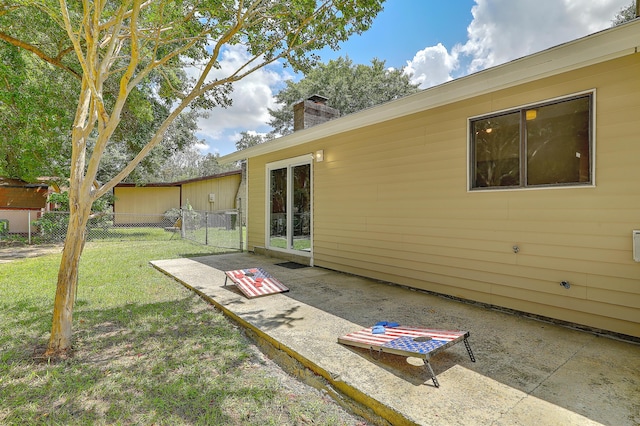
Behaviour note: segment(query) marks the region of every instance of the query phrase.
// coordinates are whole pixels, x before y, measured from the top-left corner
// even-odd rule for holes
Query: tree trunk
[[[45,356],[56,357],[63,355],[72,348],[72,317],[78,280],[78,272],[81,254],[84,248],[86,227],[90,213],[91,202],[88,202],[89,207],[71,208],[69,222],[58,275],[57,287],[54,304],[51,334]]]

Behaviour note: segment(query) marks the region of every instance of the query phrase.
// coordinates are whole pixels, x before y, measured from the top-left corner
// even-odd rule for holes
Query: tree
[[[220,165],[218,160],[220,156],[219,154],[210,154],[202,155],[196,146],[192,146],[187,149],[175,153],[163,162],[162,168],[155,168],[139,178],[137,182],[175,182],[205,176],[209,176],[238,169],[237,165],[231,164]]]
[[[66,186],[71,155],[70,130],[73,120],[73,112],[80,87],[79,81],[71,75],[45,61],[41,61],[25,50],[7,43],[0,43],[0,175],[35,182],[37,178],[44,176],[55,177],[55,181]],[[177,97],[160,98],[154,94],[153,85],[148,85],[136,87],[134,95],[129,97],[123,109],[122,120],[105,151],[96,180],[103,182],[108,181],[132,159],[170,112],[170,107]],[[153,175],[154,170],[162,170],[167,159],[199,142],[195,135],[198,129],[197,120],[204,113],[188,109],[179,115],[166,132],[161,143],[142,161],[126,179],[130,182],[145,182],[145,178]],[[114,98],[118,91],[117,81],[111,79],[105,90],[105,97]],[[178,68],[171,72],[184,78],[186,74]],[[94,142],[90,136],[89,147]],[[39,44],[46,45],[44,38]]]
[[[241,150],[293,132],[293,105],[314,94],[318,94],[328,98],[327,105],[340,111],[340,115],[346,115],[390,101],[419,91],[417,84],[412,84],[409,75],[405,74],[404,70],[387,69],[384,61],[375,58],[371,60],[371,65],[354,65],[352,59],[340,57],[325,64],[320,64],[313,68],[298,82],[287,81],[287,86],[276,95],[276,100],[283,106],[278,109],[268,109],[271,116],[269,124],[274,129],[265,135],[258,134],[254,132],[242,132],[239,139],[236,143],[236,148]]]
[[[387,69],[384,60],[372,59],[371,65],[354,64],[348,57],[344,58],[340,57],[325,64],[319,64],[309,72],[298,82],[287,81],[286,86],[276,96],[276,100],[283,106],[278,109],[268,109],[271,116],[269,124],[273,127],[272,131],[264,135],[253,132],[242,132],[241,137],[236,143],[236,149],[241,150],[293,132],[293,105],[302,100],[314,94],[319,94],[328,98],[327,105],[337,109],[342,116],[356,112],[419,91],[418,85],[410,83],[410,76],[405,74],[403,70]]]
[[[140,184],[157,181],[167,181],[167,171],[175,171],[176,163],[174,159],[195,154],[201,157],[194,148],[195,145],[202,142],[195,136],[198,129],[197,119],[204,114],[191,110],[182,112],[169,127],[163,136],[161,143],[157,145],[123,181]],[[152,114],[140,118],[138,122],[129,123],[117,138],[115,134],[105,152],[98,175],[98,181],[103,182],[108,181],[127,165],[148,139],[148,135],[153,133],[170,111],[167,107],[151,100]],[[127,114],[125,117],[137,117],[135,114]],[[129,122],[134,120],[129,118]]]
[[[86,225],[91,216],[91,204],[124,179],[161,141],[168,128],[187,107],[224,107],[230,104],[229,96],[234,83],[259,69],[282,59],[299,71],[308,67],[315,61],[310,52],[327,46],[335,48],[352,34],[365,31],[381,8],[382,0],[219,0],[214,2],[159,0],[85,1],[68,3],[64,0],[4,0],[0,7],[0,39],[34,54],[41,59],[67,72],[79,81],[80,88],[71,129],[71,156],[69,188],[70,219],[58,275],[51,334],[45,355],[52,357],[64,354],[72,345],[72,317],[75,293],[78,282],[78,268],[86,237]],[[136,94],[139,87],[152,87],[160,98],[176,95],[179,99],[135,157],[108,181],[94,187],[101,161],[121,123],[127,99]],[[221,54],[230,46],[243,46],[249,54],[250,60],[228,74],[220,72]],[[196,72],[195,79],[182,80],[171,70],[188,60]],[[44,33],[54,28],[55,43],[40,44]],[[113,80],[118,91],[107,96],[106,89]],[[30,18],[28,29],[22,23],[25,16]]]
[[[617,26],[634,19],[640,16],[640,0],[633,0],[628,6],[621,9],[618,13],[614,18],[612,22],[612,26]]]
[[[72,123],[73,115],[70,111],[79,86],[74,78],[60,71],[52,65],[43,63],[26,52],[12,45],[0,43],[0,175],[32,182],[42,176],[64,176],[64,170],[68,168],[68,159],[71,151],[70,139],[66,134]]]
[[[268,110],[272,118],[269,123],[273,128],[275,134],[284,135],[293,133],[293,105],[302,100],[314,94],[319,94],[328,98],[327,105],[337,109],[342,116],[375,106],[388,101],[399,98],[418,91],[418,85],[410,83],[410,76],[406,75],[401,69],[387,69],[383,60],[373,58],[370,65],[354,64],[348,57],[344,58],[340,57],[325,64],[320,64],[307,73],[304,78],[297,82],[287,81],[287,86],[276,95],[277,102],[283,105],[279,110]]]
[[[240,138],[235,144],[237,150],[241,150],[263,143],[268,140],[273,139],[273,133],[264,135],[255,132],[247,131],[240,133]]]

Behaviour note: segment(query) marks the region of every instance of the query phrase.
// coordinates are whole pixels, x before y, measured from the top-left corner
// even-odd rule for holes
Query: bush
[[[69,215],[62,212],[47,212],[42,215],[40,219],[33,221],[33,223],[38,229],[43,241],[56,242],[64,241],[68,227]]]
[[[177,208],[173,208],[166,211],[165,211],[163,215],[166,221],[169,225],[173,225],[181,216],[181,209]]]
[[[201,214],[193,209],[188,200],[187,201],[184,207],[180,209],[176,208],[169,209],[163,214],[165,218],[168,222],[170,226],[174,224],[179,218],[183,217],[185,221],[185,229],[189,229],[192,230],[200,228],[201,224],[200,223]]]
[[[43,241],[55,242],[64,241],[67,232],[69,219],[69,199],[68,192],[50,194],[47,202],[55,204],[55,210],[45,213],[38,219],[31,223],[38,228],[41,237]],[[111,195],[102,197],[94,202],[92,206],[93,217],[89,219],[87,226],[89,229],[96,228],[108,229],[112,224],[111,214],[109,213],[110,207]]]

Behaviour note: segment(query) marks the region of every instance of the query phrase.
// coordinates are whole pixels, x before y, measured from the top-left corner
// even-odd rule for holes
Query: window
[[[592,114],[593,94],[589,93],[542,104],[520,108],[496,114],[470,119],[471,144],[470,189],[528,188],[533,187],[576,185],[588,185],[593,183],[593,145]]]

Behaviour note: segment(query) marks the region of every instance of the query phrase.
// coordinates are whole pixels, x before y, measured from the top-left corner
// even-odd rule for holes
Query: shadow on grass
[[[241,252],[237,249],[233,249],[216,247],[212,246],[204,246],[206,247],[210,247],[211,251],[210,253],[195,252],[193,253],[180,253],[179,256],[185,258],[194,258],[206,256],[219,255],[238,253]]]
[[[141,305],[131,304],[115,309],[84,311],[77,315],[74,326],[74,356],[57,363],[36,362],[33,358],[34,341],[44,346],[46,334],[41,324],[50,324],[50,315],[44,314],[40,307],[22,301],[8,308],[21,314],[13,324],[5,324],[1,328],[16,329],[16,334],[2,340],[2,365],[0,369],[0,424],[91,424],[96,423],[153,424],[256,424],[273,414],[278,392],[277,383],[264,377],[259,370],[248,368],[251,354],[246,339],[214,309],[192,295],[178,300]]]
[[[123,239],[140,238],[144,237],[146,239],[160,239],[158,235],[151,234],[147,232],[118,232],[120,231],[93,232],[89,231],[87,238],[87,241],[112,240]]]

